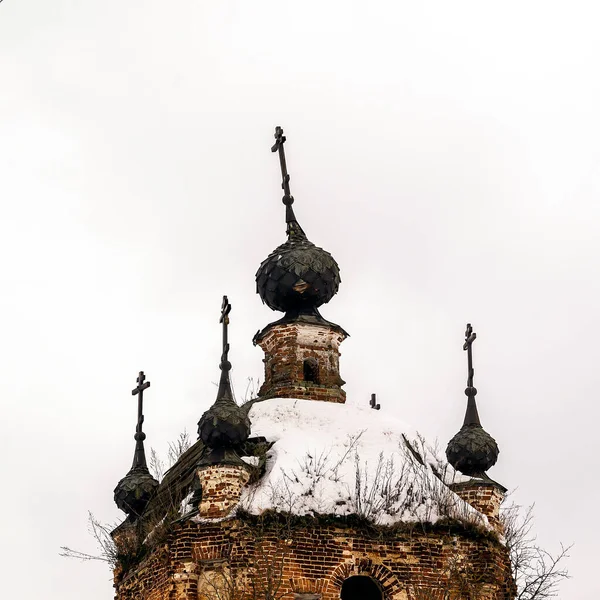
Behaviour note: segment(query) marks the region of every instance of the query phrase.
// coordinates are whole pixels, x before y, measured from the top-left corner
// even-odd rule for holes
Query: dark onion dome
[[[150,386],[150,382],[146,380],[144,372],[140,371],[137,379],[138,385],[131,393],[138,396],[138,419],[135,436],[136,443],[132,467],[125,477],[120,480],[114,491],[114,499],[117,506],[127,514],[130,520],[134,520],[141,515],[152,497],[159,483],[149,472],[146,461],[144,446],[145,434],[142,429],[144,419],[143,412],[143,392]]]
[[[217,397],[214,403],[202,416],[198,424],[198,432],[199,438],[207,449],[199,463],[204,464],[243,463],[235,451],[249,438],[251,424],[246,409],[237,405],[233,398],[229,374],[232,366],[228,359],[229,345],[227,341],[229,318],[231,307],[225,295],[223,299],[221,321],[223,325],[223,351],[220,364],[221,374]]]
[[[449,462],[455,469],[468,476],[480,477],[484,476],[486,471],[492,467],[497,461],[499,450],[497,443],[481,426],[475,401],[476,388],[468,387],[465,391],[468,397],[468,404],[463,425],[459,432],[449,441],[446,451],[446,455]]]
[[[221,387],[216,401],[202,416],[198,425],[198,434],[204,445],[210,448],[231,448],[241,445],[247,440],[250,433],[250,422],[245,410],[236,404],[231,395],[228,375],[225,391],[221,392]]]
[[[338,264],[329,253],[310,242],[296,219],[293,209],[294,198],[291,196],[284,149],[286,138],[281,127],[276,127],[275,143],[271,150],[279,153],[282,176],[282,187],[284,191],[283,202],[286,207],[287,241],[275,249],[261,264],[256,274],[257,291],[263,302],[273,310],[296,314],[313,314],[318,307],[330,301],[337,292],[341,281]]]
[[[140,516],[153,496],[159,484],[157,480],[150,474],[147,468],[137,468],[133,467],[124,478],[119,481],[114,491],[114,499],[117,507],[125,512],[131,520]]]
[[[341,281],[338,264],[329,253],[310,242],[303,233],[293,230],[293,235],[288,234],[288,240],[273,251],[261,264],[256,274],[257,290],[263,302],[273,310],[284,312],[310,313],[316,308],[330,301],[337,292]]]

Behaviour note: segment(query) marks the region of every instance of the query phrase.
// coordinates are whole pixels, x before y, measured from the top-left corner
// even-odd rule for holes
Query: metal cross
[[[286,138],[283,134],[283,129],[279,126],[277,126],[274,135],[276,142],[271,148],[271,152],[279,152],[279,156],[282,175],[282,188],[284,191],[283,203],[287,206],[291,205],[294,201],[291,195],[289,185],[290,177],[287,171],[286,158],[285,159],[284,145]]]
[[[136,429],[136,433],[142,433],[142,425],[144,420],[143,413],[143,394],[144,390],[150,387],[150,382],[145,382],[145,375],[143,371],[140,371],[137,378],[138,386],[132,390],[132,395],[138,395],[138,420]]]
[[[473,330],[472,325],[469,323],[467,326],[465,334],[465,342],[462,349],[468,351],[468,378],[467,385],[469,388],[473,387],[473,383],[474,373],[472,357],[472,345],[476,338],[476,334]]]
[[[371,394],[370,405],[371,408],[376,410],[380,410],[381,407],[379,403],[377,403],[376,398],[376,394],[372,393],[374,394]]]
[[[226,295],[224,295],[223,298],[221,310],[221,316],[219,322],[223,324],[223,337],[222,362],[224,364],[227,360],[229,348],[228,337],[229,314],[231,310],[231,306]]]

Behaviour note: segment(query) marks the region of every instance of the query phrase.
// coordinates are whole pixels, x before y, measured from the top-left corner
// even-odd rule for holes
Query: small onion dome
[[[146,470],[132,470],[122,479],[118,483],[114,491],[114,500],[118,507],[131,517],[137,517],[141,515],[152,497],[159,484],[157,480]]]
[[[118,507],[126,513],[130,519],[134,519],[140,516],[143,512],[159,484],[157,480],[150,474],[145,464],[145,458],[143,464],[140,464],[139,457],[139,447],[143,442],[145,435],[144,433],[136,433],[136,452],[134,460],[134,464],[126,476],[119,481],[114,491],[114,500]]]
[[[449,442],[446,451],[446,456],[449,462],[455,469],[468,476],[480,477],[496,463],[499,453],[499,449],[495,440],[481,426],[475,401],[476,388],[468,387],[465,391],[468,397],[468,402],[465,420],[461,429]]]
[[[450,441],[447,447],[446,454],[448,460],[455,469],[468,476],[481,476],[496,463],[499,452],[497,443],[480,425],[464,425],[461,429]]]
[[[199,422],[198,429],[199,437],[205,445],[211,448],[229,448],[237,446],[241,444],[247,440],[250,433],[250,421],[246,412],[231,399],[231,402],[226,402],[224,399],[216,402],[213,406],[204,413]]]
[[[316,246],[308,240],[300,228],[290,233],[288,240],[273,251],[261,264],[256,274],[257,291],[263,302],[273,310],[284,312],[308,313],[331,300],[338,290],[341,279],[337,262],[328,252]]]
[[[246,410],[236,404],[233,399],[229,377],[229,371],[232,365],[225,357],[220,366],[222,372],[216,401],[202,416],[198,424],[198,434],[205,446],[212,450],[232,449],[242,444],[249,438],[251,424]],[[222,452],[211,453],[217,463],[216,457],[222,456]]]

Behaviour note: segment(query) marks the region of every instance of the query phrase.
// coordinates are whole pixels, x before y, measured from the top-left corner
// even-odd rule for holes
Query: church
[[[482,427],[477,408],[473,361],[475,333],[469,324],[462,344],[467,364],[466,410],[462,427],[447,445],[445,456],[411,428],[384,413],[373,396],[370,403],[347,403],[339,348],[349,334],[341,326],[324,318],[318,309],[333,299],[341,283],[339,267],[332,254],[310,242],[294,211],[282,129],[277,127],[272,152],[279,154],[288,238],[261,262],[256,275],[257,294],[280,317],[260,329],[252,341],[264,354],[264,376],[258,395],[240,406],[234,400],[229,373],[232,367],[227,331],[235,325],[235,313],[227,295],[215,310],[215,337],[219,319],[222,341],[219,385],[214,403],[198,420],[198,439],[157,482],[148,469],[144,448],[143,397],[150,384],[140,371],[133,394],[139,399],[133,466],[115,487],[114,500],[127,517],[112,533],[117,552],[114,579],[117,600],[471,600],[511,600],[516,594],[499,511],[506,489],[486,474],[498,459],[498,444]]]

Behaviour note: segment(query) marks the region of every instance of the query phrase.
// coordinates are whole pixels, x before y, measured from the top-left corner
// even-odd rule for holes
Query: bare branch
[[[517,600],[543,600],[557,597],[560,583],[569,576],[565,563],[572,545],[566,547],[561,544],[561,549],[558,553],[553,554],[537,545],[536,537],[532,534],[533,524],[533,505],[526,508],[524,512],[521,506],[513,503],[502,507],[501,518],[504,526],[506,543],[509,553],[513,575],[517,586]]]

